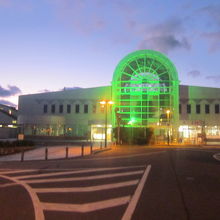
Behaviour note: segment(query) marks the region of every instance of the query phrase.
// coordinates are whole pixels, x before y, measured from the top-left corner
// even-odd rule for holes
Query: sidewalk
[[[68,146],[68,150],[67,147],[62,145],[63,146],[60,146],[40,147],[32,150],[26,151],[24,152],[23,161],[43,160],[48,159],[46,160],[53,159],[64,159],[68,157],[68,158],[72,158],[77,157],[89,155],[91,154],[91,147],[89,146],[84,146],[84,149],[82,149],[82,146]],[[22,155],[22,153],[12,154],[14,155],[1,156],[0,158],[0,162],[3,161],[21,161]],[[93,145],[92,150],[94,152],[107,149],[108,148],[102,148],[99,146],[94,146]],[[46,150],[47,152],[47,156],[46,155]]]

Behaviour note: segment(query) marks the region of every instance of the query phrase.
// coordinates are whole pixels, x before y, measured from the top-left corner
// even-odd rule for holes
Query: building
[[[220,129],[219,125],[220,119],[219,109],[220,95],[220,88],[213,88],[179,85],[178,75],[175,67],[169,59],[164,55],[158,52],[150,50],[140,50],[130,54],[120,61],[114,72],[111,86],[69,90],[28,95],[19,96],[19,113],[18,122],[22,132],[26,135],[33,136],[54,136],[67,137],[97,140],[108,138],[108,140],[112,140],[112,128],[119,127],[153,127],[156,141],[165,141],[168,137],[174,142],[178,141],[183,142],[198,143],[204,140],[205,137],[218,139]]]
[[[13,107],[11,107],[6,105],[0,104],[0,139],[15,138],[17,137],[17,110]]]

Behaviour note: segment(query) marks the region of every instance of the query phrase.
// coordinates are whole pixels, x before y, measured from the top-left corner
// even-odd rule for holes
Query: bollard
[[[93,148],[92,150],[93,144],[91,142],[90,147],[90,154],[94,153],[93,152]]]
[[[24,150],[22,150],[21,155],[21,162],[25,161],[24,160]]]
[[[46,146],[45,151],[45,160],[48,160],[48,148]]]
[[[66,147],[66,159],[68,159],[69,149],[70,148]]]
[[[102,142],[100,142],[100,149],[102,149]]]
[[[81,151],[81,155],[83,158],[84,154],[84,145],[82,143]]]

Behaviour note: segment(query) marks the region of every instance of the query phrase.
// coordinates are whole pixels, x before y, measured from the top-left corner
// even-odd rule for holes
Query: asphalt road
[[[85,219],[121,219],[125,220],[130,219],[159,220],[216,220],[220,219],[220,162],[212,156],[220,152],[219,149],[185,148],[173,149],[161,148],[127,147],[122,147],[80,159],[44,161],[23,162],[0,162],[0,206],[1,220],[25,220],[38,219],[36,220]]]

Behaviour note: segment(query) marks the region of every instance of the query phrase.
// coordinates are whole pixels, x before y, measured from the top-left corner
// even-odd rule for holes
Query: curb
[[[112,148],[111,147],[109,148],[100,149],[93,151],[93,154],[97,154],[102,152],[111,150]],[[88,156],[90,156],[89,154]]]

